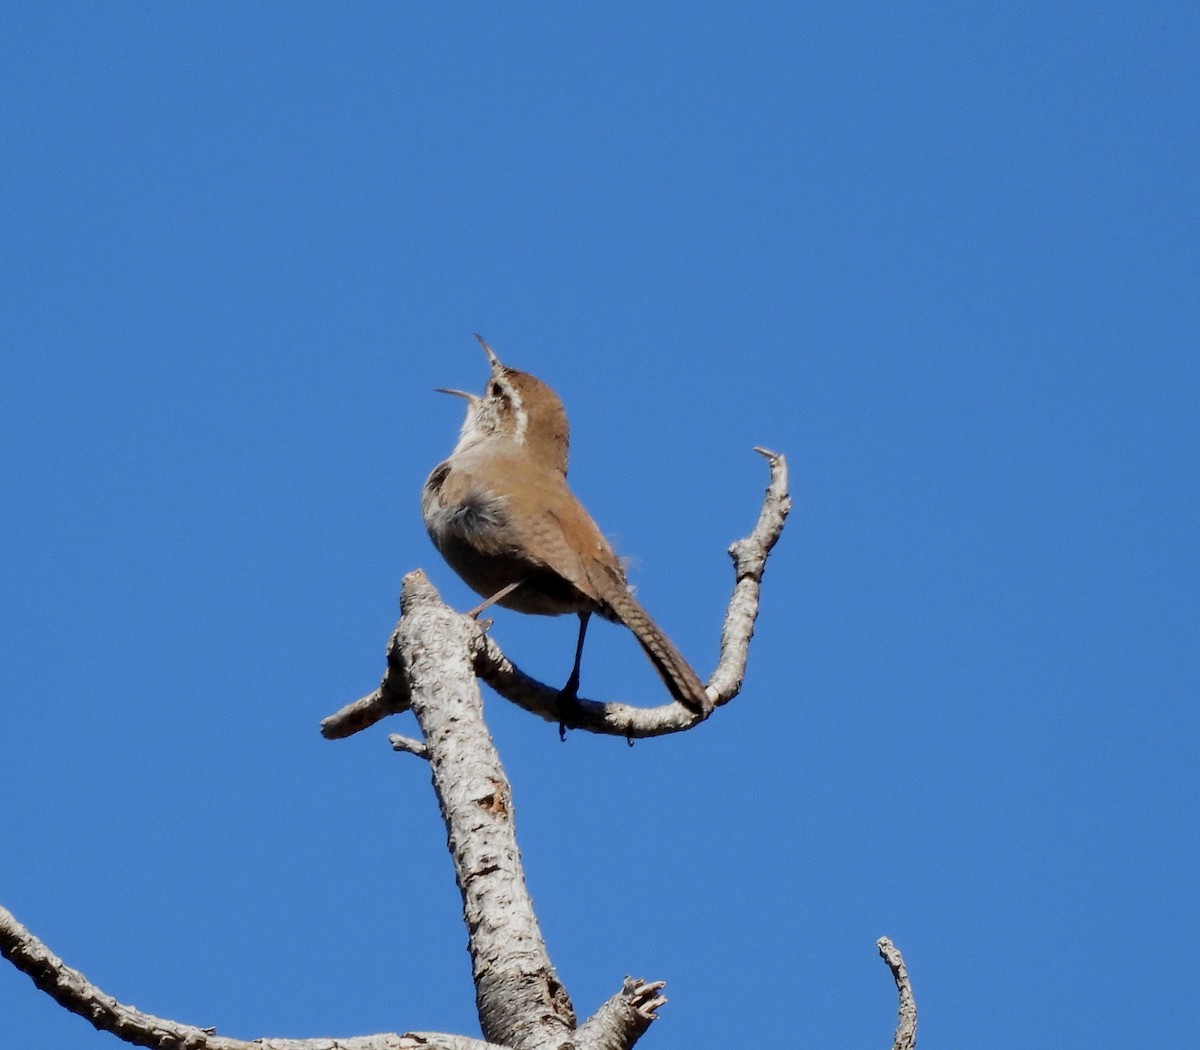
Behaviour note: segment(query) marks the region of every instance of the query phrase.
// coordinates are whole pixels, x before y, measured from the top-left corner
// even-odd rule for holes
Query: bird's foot
[[[579,677],[577,672],[573,672],[569,680],[559,692],[556,701],[558,717],[558,725],[560,741],[565,741],[567,730],[578,724],[578,715],[580,711],[578,696]]]

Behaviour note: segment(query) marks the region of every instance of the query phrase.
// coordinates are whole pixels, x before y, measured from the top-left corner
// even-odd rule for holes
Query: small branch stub
[[[427,746],[421,741],[398,734],[390,734],[388,739],[394,751],[408,753],[420,758],[428,760],[429,754]]]
[[[662,981],[650,982],[626,976],[621,990],[604,1003],[576,1032],[575,1050],[626,1050],[633,1045],[657,1018],[657,1010],[668,1001],[661,993],[667,982]]]
[[[386,671],[378,687],[370,693],[348,704],[321,722],[321,733],[327,739],[341,739],[366,729],[388,715],[399,713],[409,709],[411,701],[405,669],[397,644],[397,636],[394,631],[389,640],[386,652]]]

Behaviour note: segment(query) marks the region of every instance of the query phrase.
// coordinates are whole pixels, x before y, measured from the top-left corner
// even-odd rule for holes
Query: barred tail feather
[[[603,596],[616,617],[632,631],[674,699],[696,713],[705,714],[712,708],[704,685],[679,651],[627,589],[622,588],[622,593]]]

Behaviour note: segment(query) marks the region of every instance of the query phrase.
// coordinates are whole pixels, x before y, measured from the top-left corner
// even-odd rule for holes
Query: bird
[[[674,700],[693,713],[708,715],[712,705],[704,685],[678,649],[634,597],[623,566],[604,535],[567,484],[569,429],[565,408],[556,393],[535,375],[505,366],[485,340],[476,334],[490,365],[490,375],[483,395],[441,387],[437,391],[466,399],[468,411],[452,454],[432,470],[422,490],[422,517],[434,545],[452,569],[485,601],[470,612],[475,617],[492,604],[533,615],[577,614],[579,627],[573,668],[559,698],[568,702],[577,699],[584,641],[590,616],[596,615],[630,628]]]

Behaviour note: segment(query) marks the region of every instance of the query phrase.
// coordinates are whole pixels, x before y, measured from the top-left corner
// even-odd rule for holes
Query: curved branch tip
[[[914,1050],[916,1043],[917,1013],[910,980],[903,958],[899,950],[889,938],[885,936],[877,940],[876,945],[880,955],[891,970],[898,991],[898,1021],[894,1036],[893,1050]]]

